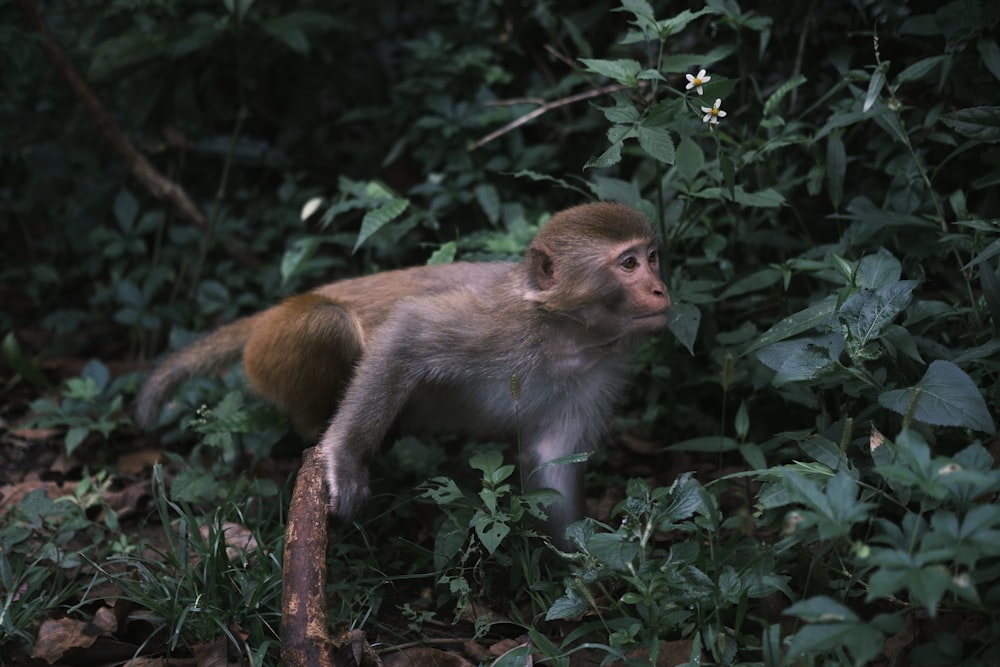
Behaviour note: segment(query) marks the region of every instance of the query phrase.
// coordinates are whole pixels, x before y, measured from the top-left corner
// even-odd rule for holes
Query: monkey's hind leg
[[[314,292],[291,297],[263,313],[260,321],[252,332],[244,350],[244,366],[247,377],[256,391],[264,398],[288,414],[295,428],[305,437],[314,438],[326,428],[353,374],[355,365],[363,350],[363,331],[358,318],[341,306]]]

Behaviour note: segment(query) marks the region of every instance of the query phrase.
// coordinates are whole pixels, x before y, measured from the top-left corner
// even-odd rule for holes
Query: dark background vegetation
[[[428,1],[424,2],[0,2],[0,331],[3,341],[0,471],[0,660],[27,661],[47,621],[95,622],[113,598],[149,613],[100,632],[128,652],[191,658],[212,642],[234,662],[276,664],[282,518],[299,445],[280,420],[240,390],[239,373],[192,382],[180,391],[155,435],[136,432],[126,408],[153,360],[212,327],[329,280],[432,261],[516,258],[547,213],[590,199],[615,199],[642,208],[664,236],[665,279],[675,303],[670,329],[638,350],[634,380],[588,481],[592,513],[606,525],[580,527],[576,557],[545,557],[500,459],[474,457],[502,445],[404,438],[387,454],[371,509],[331,546],[331,620],[389,646],[450,632],[514,650],[502,659],[658,660],[679,645],[684,658],[748,664],[997,664],[1000,629],[1000,449],[995,441],[1000,308],[1000,53],[995,2],[875,0],[741,3]],[[137,175],[127,147],[107,139],[108,122],[195,206],[186,212]],[[107,115],[102,127],[40,44],[58,44]],[[225,521],[249,527],[258,542],[235,566],[225,554]],[[703,67],[714,78],[701,98],[683,85]],[[699,110],[718,98],[727,115],[711,130]],[[152,450],[159,465],[124,466],[123,453]],[[546,113],[507,128],[546,103]]]

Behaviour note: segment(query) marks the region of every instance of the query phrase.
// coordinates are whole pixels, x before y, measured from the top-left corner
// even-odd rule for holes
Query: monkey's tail
[[[237,320],[222,327],[173,354],[157,367],[142,386],[136,400],[134,414],[136,423],[144,430],[150,430],[156,425],[164,399],[183,381],[197,375],[204,374],[232,363],[239,358],[253,328],[257,315]]]

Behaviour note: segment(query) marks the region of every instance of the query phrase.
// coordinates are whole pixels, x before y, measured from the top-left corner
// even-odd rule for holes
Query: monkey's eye
[[[658,252],[654,249],[649,252],[647,260],[651,265],[656,265],[658,262]]]
[[[627,256],[621,260],[620,266],[627,271],[631,271],[638,268],[639,264],[638,260],[633,256]]]

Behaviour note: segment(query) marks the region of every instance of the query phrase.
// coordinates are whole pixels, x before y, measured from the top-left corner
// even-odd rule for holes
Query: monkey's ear
[[[549,289],[554,286],[556,282],[554,265],[551,252],[544,244],[536,242],[529,247],[527,255],[527,262],[531,278],[533,279],[538,288],[544,291]]]

